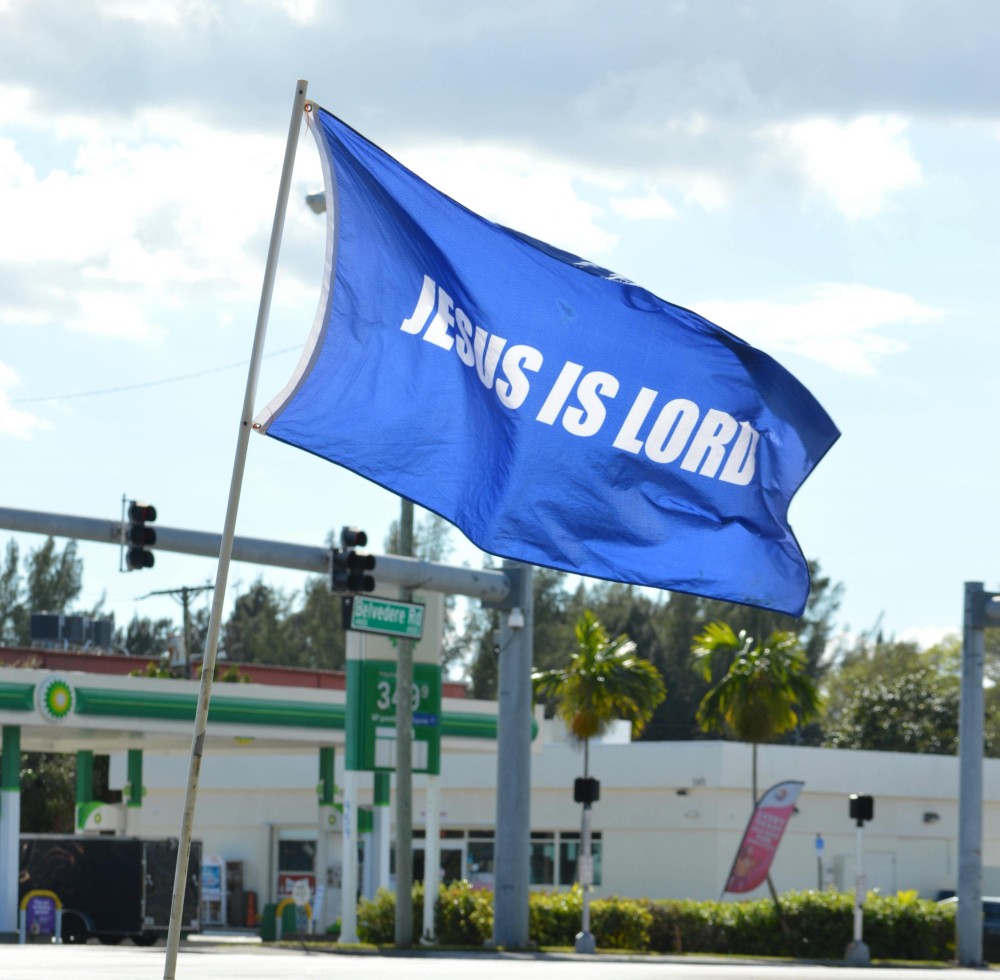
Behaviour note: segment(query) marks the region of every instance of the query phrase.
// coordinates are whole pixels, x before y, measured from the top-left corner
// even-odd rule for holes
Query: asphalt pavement
[[[312,980],[346,977],[355,980],[435,980],[587,980],[819,980],[938,980],[970,970],[946,967],[875,966],[870,968],[721,958],[511,953],[459,953],[420,951],[405,953],[346,952],[332,948],[299,948],[263,946],[254,937],[202,935],[185,943],[178,957],[176,980],[277,980]],[[77,980],[162,980],[165,963],[164,946],[138,948],[126,943],[113,947],[91,943],[84,945],[0,945],[0,980],[46,980],[68,976]]]

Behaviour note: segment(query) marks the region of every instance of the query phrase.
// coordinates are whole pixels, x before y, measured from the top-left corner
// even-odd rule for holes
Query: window
[[[555,885],[556,851],[556,835],[552,832],[532,832],[530,846],[531,850],[530,859],[530,885]]]
[[[580,848],[580,832],[562,832],[559,836],[559,884],[563,886],[569,886],[575,883],[577,879],[577,866]],[[594,879],[593,884],[599,886],[602,880],[601,865],[602,850],[601,841],[601,831],[591,833],[591,847],[593,862]]]
[[[279,872],[313,872],[316,852],[316,844],[314,840],[279,840],[278,845],[278,858]]]
[[[487,840],[481,833],[471,832],[467,848],[467,876],[470,883],[474,885],[492,887],[494,883],[494,844],[491,831]],[[479,839],[470,839],[474,837]]]

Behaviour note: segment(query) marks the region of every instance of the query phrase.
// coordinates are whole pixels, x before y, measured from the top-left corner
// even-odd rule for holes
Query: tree
[[[762,645],[744,631],[737,635],[728,623],[712,622],[693,640],[692,665],[705,681],[714,682],[698,706],[697,721],[708,732],[730,731],[740,740],[752,744],[752,800],[755,808],[758,800],[757,767],[758,744],[769,741],[818,715],[822,701],[818,688],[808,673],[808,659],[798,637],[790,631],[773,631]],[[767,883],[780,918],[783,913],[769,873]],[[729,665],[720,678],[720,664]]]
[[[915,643],[861,639],[853,649],[844,654],[838,668],[828,679],[823,743],[829,747],[938,754],[953,754],[957,751],[960,690],[960,643],[955,636],[922,652]],[[995,725],[987,725],[987,750],[994,747],[996,738]],[[987,699],[994,699],[995,686],[987,690]],[[989,723],[995,716],[988,712]]]
[[[176,624],[169,618],[152,619],[134,615],[126,628],[117,630],[115,640],[116,646],[125,650],[131,656],[157,659],[167,652],[169,635],[177,630]]]
[[[534,673],[532,679],[535,695],[554,699],[556,716],[562,719],[572,737],[584,745],[584,779],[589,779],[589,740],[609,730],[614,721],[621,719],[631,721],[633,735],[638,735],[666,694],[661,675],[650,662],[637,655],[635,644],[627,635],[621,634],[611,641],[605,629],[590,610],[585,610],[575,624],[576,650],[567,666]],[[576,943],[577,952],[595,953],[594,942],[589,926],[589,882],[580,877],[584,887],[582,927]],[[582,860],[589,864],[591,860],[590,821],[590,801],[583,803],[582,835]]]
[[[744,631],[737,635],[728,623],[712,622],[693,640],[692,665],[704,680],[713,683],[698,707],[697,721],[705,732],[731,732],[738,739],[752,744],[752,803],[757,804],[757,746],[818,716],[822,701],[819,689],[807,672],[807,658],[795,634],[787,631],[773,631],[762,645]],[[723,673],[719,668],[728,664]]]
[[[223,628],[223,645],[229,660],[237,663],[250,662],[299,666],[301,662],[300,650],[294,644],[288,618],[290,601],[282,592],[268,585],[258,577],[248,592],[238,597]]]
[[[635,643],[626,635],[620,634],[612,640],[592,611],[586,610],[577,621],[574,630],[576,649],[566,667],[534,672],[532,679],[535,695],[554,700],[556,714],[565,724],[572,737],[583,744],[585,753],[585,777],[587,774],[587,748],[590,739],[606,732],[615,720],[621,719],[631,721],[633,736],[639,734],[666,693],[662,679],[654,666],[636,653]]]
[[[22,575],[19,548],[14,540],[8,541],[0,574],[0,642],[10,645],[27,646],[30,642],[31,612],[68,612],[73,601],[79,596],[82,586],[82,560],[77,557],[76,541],[68,541],[61,552],[57,551],[54,539],[49,536],[42,545],[28,554]]]
[[[73,833],[76,796],[76,759],[72,754],[40,753],[23,753],[21,759],[20,777],[21,801],[21,831],[25,833]]]
[[[326,578],[313,577],[307,583],[301,608],[289,616],[289,623],[292,643],[298,651],[301,665],[324,670],[343,670],[345,665],[346,642],[342,625],[341,596],[332,593]]]
[[[566,574],[552,569],[535,567],[532,574],[533,594],[532,640],[533,668],[538,671],[563,665],[574,643],[574,623],[585,607],[586,592],[582,584],[573,595],[565,590]],[[500,627],[499,613],[488,608],[470,606],[466,614],[463,633],[455,642],[461,658],[468,666],[468,686],[472,697],[495,700],[497,691],[497,653],[496,640]]]

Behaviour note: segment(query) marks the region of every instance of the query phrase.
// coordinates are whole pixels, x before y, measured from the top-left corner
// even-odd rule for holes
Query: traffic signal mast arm
[[[498,569],[469,569],[394,555],[376,555],[379,582],[407,588],[470,596],[506,608],[518,604],[514,597],[515,590],[507,573]],[[110,544],[120,546],[127,523],[99,519],[0,507],[0,528],[10,531],[41,534]],[[310,546],[253,538],[235,537],[233,545],[232,560],[299,570],[326,576],[331,575],[331,552],[328,547]],[[220,534],[156,526],[156,550],[194,555],[218,559],[221,543]]]

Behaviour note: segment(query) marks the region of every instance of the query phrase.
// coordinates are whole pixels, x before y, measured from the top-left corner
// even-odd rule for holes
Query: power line
[[[187,380],[238,368],[250,364],[249,359],[178,376],[127,385],[66,394],[10,399],[10,404],[25,404],[91,397],[153,387]],[[274,357],[291,351],[300,350],[301,346],[291,346],[269,353],[264,357]]]

